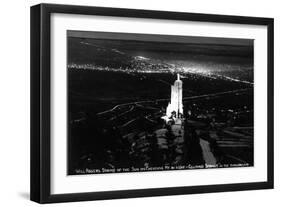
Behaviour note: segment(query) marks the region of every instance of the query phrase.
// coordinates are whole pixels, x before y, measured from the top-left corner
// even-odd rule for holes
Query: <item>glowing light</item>
[[[133,57],[137,60],[148,60],[150,59],[142,56],[135,56],[137,57]]]

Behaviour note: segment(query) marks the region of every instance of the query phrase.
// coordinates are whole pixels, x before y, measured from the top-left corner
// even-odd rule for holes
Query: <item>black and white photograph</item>
[[[30,7],[30,143],[30,165],[26,162],[17,162],[17,171],[22,169],[18,164],[30,167],[30,200],[39,203],[51,203],[133,198],[195,194],[217,193],[216,196],[197,196],[189,195],[188,204],[198,204],[198,198],[206,198],[202,205],[216,204],[215,205],[235,204],[237,196],[249,205],[274,199],[249,192],[233,194],[219,196],[219,192],[261,190],[274,188],[274,88],[274,17],[259,17],[254,4],[243,2],[243,7],[235,1],[232,8],[226,3],[223,12],[210,11],[202,9],[202,3],[198,3],[198,10],[193,10],[192,5],[178,4],[174,2],[164,9],[157,2],[153,8],[151,0],[148,7],[131,7],[125,3],[120,8],[110,4],[102,6],[93,5],[37,4]],[[10,119],[4,120],[13,126],[9,133],[17,131],[14,120],[19,118],[10,114],[19,106],[18,92],[12,93],[7,86],[8,97],[7,102],[17,104],[12,110],[7,110]],[[187,202],[183,199],[178,202],[165,198],[153,201],[148,198],[138,200],[137,206],[158,204],[169,206]],[[13,78],[22,79],[22,76],[14,75],[6,80],[14,85],[17,81]],[[6,158],[10,163],[11,148],[7,147]],[[204,6],[217,8],[222,4],[208,3]],[[229,12],[228,8],[246,11],[242,13]],[[183,10],[175,10],[171,6],[179,6]],[[265,5],[259,12],[269,11]],[[17,151],[23,145],[14,145]],[[129,206],[137,204],[134,199]],[[15,87],[16,92],[21,87]]]
[[[186,170],[195,170],[250,167],[254,165],[254,39],[225,38],[201,36],[183,36],[85,31],[68,30],[66,35],[67,47],[67,149],[67,175],[114,173],[133,173],[151,171]]]

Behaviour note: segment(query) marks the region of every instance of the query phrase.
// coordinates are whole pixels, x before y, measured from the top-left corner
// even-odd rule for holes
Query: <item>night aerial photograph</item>
[[[254,40],[213,37],[177,36],[168,35],[117,33],[69,30],[66,35],[67,41],[67,106],[68,126],[67,175],[111,173],[138,172],[150,171],[208,169],[213,168],[250,167],[254,166],[254,115],[253,111],[254,103]]]

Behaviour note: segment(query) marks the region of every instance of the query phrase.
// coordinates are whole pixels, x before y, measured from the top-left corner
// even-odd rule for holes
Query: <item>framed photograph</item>
[[[216,192],[273,188],[273,19],[269,18],[232,16],[143,10],[46,4],[41,4],[31,7],[31,200],[42,203],[124,198]]]

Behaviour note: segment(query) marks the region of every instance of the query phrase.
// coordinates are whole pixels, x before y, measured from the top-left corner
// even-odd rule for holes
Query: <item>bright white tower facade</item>
[[[171,87],[171,100],[166,109],[166,115],[169,119],[173,114],[171,113],[174,113],[176,117],[173,118],[181,118],[183,115],[183,111],[182,94],[182,88],[183,84],[181,80],[180,81],[180,76],[181,75],[177,74],[177,79]]]

